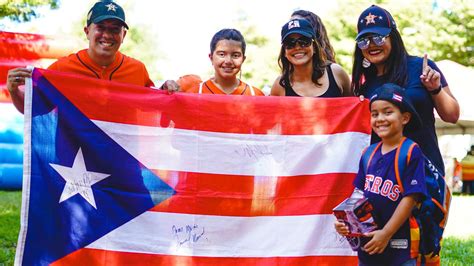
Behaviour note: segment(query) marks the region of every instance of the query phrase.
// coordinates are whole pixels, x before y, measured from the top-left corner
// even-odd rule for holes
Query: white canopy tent
[[[436,63],[437,65],[443,73],[448,82],[450,90],[459,102],[461,111],[459,121],[455,124],[443,122],[436,113],[436,128],[438,136],[444,135],[465,134],[474,134],[474,69],[470,68],[449,60],[443,60]]]
[[[436,118],[436,129],[438,137],[439,145],[445,163],[446,177],[445,175],[446,183],[451,187],[452,191],[460,192],[460,188],[459,183],[453,183],[452,175],[453,177],[454,163],[453,158],[457,158],[458,161],[464,157],[468,148],[473,144],[474,138],[474,69],[470,68],[449,60],[444,60],[436,63],[443,73],[447,80],[451,91],[459,103],[460,107],[460,118],[456,124],[443,122],[435,112]]]

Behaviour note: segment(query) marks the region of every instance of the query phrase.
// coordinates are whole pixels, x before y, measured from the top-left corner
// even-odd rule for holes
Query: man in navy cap
[[[154,85],[150,78],[145,65],[141,62],[118,52],[129,28],[125,20],[125,13],[121,6],[110,0],[104,0],[94,4],[87,14],[87,20],[84,31],[89,42],[88,48],[60,59],[51,65],[48,69],[78,74],[84,76],[101,79],[114,81],[148,87]],[[25,84],[25,78],[31,77],[31,70],[24,68],[16,68],[9,70],[7,78],[7,87],[10,93],[13,103],[18,110],[23,113],[24,107],[24,92],[18,87]]]

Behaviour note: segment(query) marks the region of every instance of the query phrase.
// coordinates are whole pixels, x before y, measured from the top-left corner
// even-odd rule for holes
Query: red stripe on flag
[[[354,132],[370,133],[368,109],[368,101],[361,102],[357,97],[335,98],[306,98],[302,99],[294,97],[254,97],[250,96],[230,97],[223,95],[201,95],[178,93],[171,95],[147,88],[81,77],[81,82],[77,82],[78,77],[72,74],[56,72],[41,70],[44,76],[76,106],[88,117],[95,120],[150,126],[172,127],[176,128],[216,132],[262,134],[303,135],[340,133],[349,131]]]
[[[357,265],[357,257],[353,256],[317,256],[295,257],[280,257],[258,258],[246,258],[208,257],[178,256],[151,254],[122,252],[89,249],[81,249],[51,264],[51,265],[56,266],[66,265],[65,266],[82,264],[80,265],[232,265],[240,266],[243,265],[249,266],[256,265],[262,266],[285,265],[296,265],[300,266],[309,265]]]
[[[331,214],[334,207],[345,199],[353,191],[352,181],[355,175],[349,173],[310,175],[283,177],[262,177],[208,174],[167,172],[157,171],[156,174],[176,190],[176,194],[167,200],[154,207],[151,211],[211,215],[236,216],[276,216],[322,214]]]

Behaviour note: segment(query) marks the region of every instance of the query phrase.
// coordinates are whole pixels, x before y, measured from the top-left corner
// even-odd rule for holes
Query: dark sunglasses
[[[312,43],[313,40],[309,38],[305,37],[301,37],[299,38],[290,38],[284,41],[283,45],[285,49],[291,49],[295,48],[297,44],[302,48],[304,48],[309,47]]]
[[[370,36],[364,37],[357,40],[356,39],[357,45],[358,47],[363,50],[367,49],[369,46],[371,41],[377,46],[381,46],[385,44],[386,39],[389,35],[384,36],[380,35],[372,35]]]

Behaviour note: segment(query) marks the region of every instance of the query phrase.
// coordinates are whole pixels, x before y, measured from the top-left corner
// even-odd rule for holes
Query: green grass
[[[0,265],[13,265],[20,221],[21,192],[10,192],[0,191]],[[471,238],[461,239],[451,237],[444,239],[442,253],[442,258],[441,265],[474,265],[474,236],[469,237]]]
[[[474,237],[472,236],[467,239],[459,239],[451,237],[444,239],[442,246],[442,261],[441,265],[474,265]]]
[[[13,265],[19,230],[20,222],[21,198],[21,192],[16,191],[14,192],[10,192],[0,191],[0,265]]]

